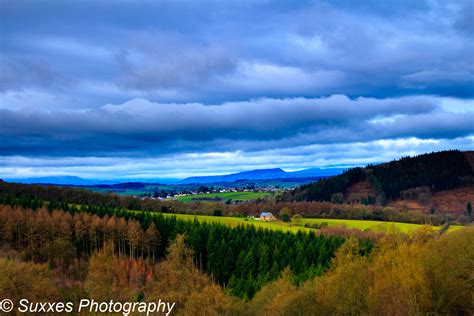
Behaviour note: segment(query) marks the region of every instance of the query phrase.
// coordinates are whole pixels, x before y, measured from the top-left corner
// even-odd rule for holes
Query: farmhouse
[[[268,221],[272,221],[276,220],[276,218],[272,213],[268,212],[262,212],[260,216],[260,220]]]

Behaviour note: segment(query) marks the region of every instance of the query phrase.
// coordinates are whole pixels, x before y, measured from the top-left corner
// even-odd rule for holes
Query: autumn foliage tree
[[[370,256],[361,255],[360,246],[355,239],[349,238],[337,252],[329,271],[322,275],[306,282],[296,288],[282,278],[266,286],[250,301],[244,310],[251,315],[295,314],[306,315],[469,315],[474,312],[472,296],[474,285],[472,281],[474,262],[474,228],[471,227],[439,236],[428,230],[418,232],[411,235],[393,234],[381,239]]]
[[[142,259],[136,259],[128,257],[120,257],[116,252],[116,246],[112,241],[108,241],[104,245],[103,249],[93,254],[89,261],[88,272],[86,283],[86,288],[90,297],[95,299],[104,301],[111,298],[122,301],[134,301],[142,294],[147,282],[153,281],[154,266],[149,262]]]
[[[231,301],[222,291],[222,289],[213,282],[210,277],[204,274],[195,267],[193,260],[193,253],[185,244],[185,239],[183,235],[177,235],[175,242],[168,249],[168,254],[165,260],[159,264],[156,270],[156,280],[147,290],[147,300],[156,300],[161,299],[166,301],[175,302],[177,307],[182,315],[220,315],[230,308]]]
[[[59,294],[53,280],[52,273],[45,264],[37,264],[30,262],[21,262],[14,259],[0,258],[0,269],[1,273],[0,278],[0,297],[10,299],[17,303],[20,299],[27,298],[31,300],[54,300],[58,298]]]

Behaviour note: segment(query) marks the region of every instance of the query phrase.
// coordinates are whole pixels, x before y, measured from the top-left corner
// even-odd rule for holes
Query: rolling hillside
[[[292,201],[330,201],[336,203],[345,203],[343,202],[370,204],[382,204],[402,200],[416,200],[424,207],[431,206],[434,200],[439,205],[443,204],[441,200],[443,196],[438,193],[462,188],[470,194],[474,183],[473,158],[473,152],[464,152],[453,150],[420,155],[415,157],[408,157],[378,165],[370,165],[365,168],[356,168],[348,170],[342,174],[300,187],[284,193],[281,200]]]
[[[236,173],[224,175],[191,177],[183,179],[178,183],[208,183],[231,182],[242,180],[257,180],[280,179],[317,178],[318,178],[336,175],[341,173],[344,169],[340,168],[330,168],[326,169],[312,168],[291,172],[287,172],[279,168],[272,169],[260,169]]]
[[[211,216],[180,214],[155,213],[155,215],[162,215],[169,218],[176,218],[181,220],[196,221],[207,223],[216,223],[232,227],[237,227],[243,225],[253,226],[257,228],[261,228],[296,233],[300,231],[305,232],[315,231],[316,230],[305,226],[307,224],[322,224],[333,227],[343,227],[351,229],[357,229],[361,231],[385,232],[391,229],[397,231],[404,233],[413,232],[423,227],[425,225],[417,224],[364,220],[321,219],[309,218],[303,218],[296,221],[300,222],[295,224],[295,220],[290,223],[286,223],[282,221],[269,221],[269,222],[246,218],[231,217]],[[460,229],[464,226],[452,225],[448,228],[450,232]],[[442,226],[428,226],[431,230],[440,230]],[[140,213],[135,211],[135,213]]]

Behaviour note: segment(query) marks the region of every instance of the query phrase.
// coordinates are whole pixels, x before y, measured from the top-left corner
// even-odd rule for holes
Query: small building
[[[270,212],[262,212],[260,216],[260,220],[267,221],[272,221],[276,220],[276,217]]]

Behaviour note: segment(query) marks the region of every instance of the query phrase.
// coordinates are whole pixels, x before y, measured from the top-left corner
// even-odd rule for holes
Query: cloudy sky
[[[158,1],[66,0],[48,1],[0,0],[0,178],[65,175],[99,179],[148,179],[222,173],[273,167],[291,170],[313,167],[350,166],[385,161],[403,156],[446,149],[474,150],[474,6],[472,1],[402,1],[398,0],[336,1],[232,1]]]

